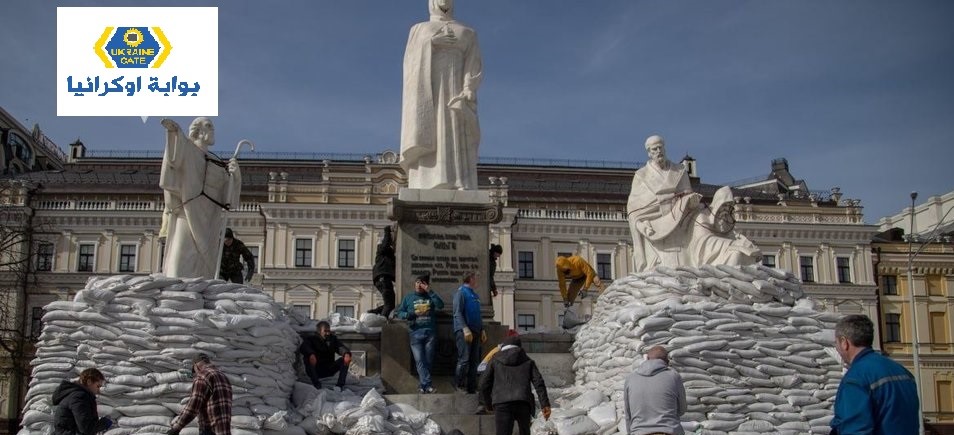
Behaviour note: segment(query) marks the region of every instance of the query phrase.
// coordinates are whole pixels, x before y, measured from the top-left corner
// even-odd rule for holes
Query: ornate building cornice
[[[415,202],[402,201],[395,198],[390,203],[388,207],[388,217],[393,220],[408,223],[451,225],[494,224],[500,222],[503,216],[501,204],[497,203],[478,204]]]

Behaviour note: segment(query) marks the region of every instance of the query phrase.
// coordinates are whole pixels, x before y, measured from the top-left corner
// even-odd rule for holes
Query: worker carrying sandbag
[[[605,287],[595,271],[582,257],[574,255],[568,257],[562,256],[558,257],[555,262],[560,292],[563,299],[565,307],[570,307],[574,302],[578,294],[581,294],[581,299],[586,297],[586,291],[594,284],[601,292]],[[567,288],[566,279],[570,280],[569,288]]]

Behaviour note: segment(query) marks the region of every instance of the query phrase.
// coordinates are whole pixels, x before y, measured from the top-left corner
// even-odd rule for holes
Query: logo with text
[[[96,42],[94,50],[107,68],[159,68],[171,52],[172,46],[159,26],[153,27],[106,27],[101,36]]]
[[[218,87],[217,42],[217,7],[59,7],[57,11],[57,116],[140,116],[145,121],[148,116],[216,116]]]

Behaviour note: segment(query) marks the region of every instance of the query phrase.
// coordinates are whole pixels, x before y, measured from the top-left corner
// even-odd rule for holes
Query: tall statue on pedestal
[[[659,265],[674,266],[698,266],[704,264],[720,264],[739,265],[755,263],[762,254],[751,241],[734,231],[734,201],[729,187],[723,187],[717,191],[710,206],[700,204],[702,196],[692,190],[686,167],[671,161],[666,157],[664,139],[655,135],[648,138],[645,144],[649,159],[645,166],[635,172],[627,205],[628,218],[634,245],[635,271],[640,272]]]
[[[410,189],[444,189],[477,190],[477,165],[480,131],[477,113],[476,93],[481,80],[482,68],[480,52],[475,31],[453,19],[453,0],[428,0],[430,19],[411,27],[404,59],[401,147],[401,165],[407,171]]]
[[[207,150],[214,142],[214,126],[209,118],[199,117],[192,122],[187,136],[183,133],[178,124],[169,119],[164,119],[161,124],[168,130],[160,178],[160,186],[164,192],[165,207],[160,237],[166,236],[166,246],[163,271],[169,277],[214,279],[219,267],[218,261],[222,248],[225,223],[225,210],[231,207],[238,207],[241,187],[241,173],[235,156],[227,164]]]

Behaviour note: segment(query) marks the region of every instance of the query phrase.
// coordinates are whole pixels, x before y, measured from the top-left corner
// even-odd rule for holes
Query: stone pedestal
[[[431,287],[444,300],[445,308],[437,314],[437,347],[432,373],[433,377],[453,376],[456,358],[452,319],[453,297],[465,272],[477,272],[477,293],[481,301],[483,322],[488,335],[488,342],[483,345],[484,352],[499,343],[506,333],[506,328],[493,321],[494,313],[489,288],[489,225],[501,221],[501,205],[491,201],[488,192],[476,191],[402,189],[389,205],[389,218],[397,221],[396,244],[397,274],[395,286],[398,304],[407,292],[414,292],[414,280],[418,275],[430,274]],[[381,339],[381,361],[382,379],[388,391],[394,393],[416,393],[418,385],[414,361],[410,351],[407,326],[404,322],[396,320],[383,327]]]
[[[393,199],[389,205],[389,218],[398,222],[396,242],[397,276],[395,285],[398,302],[406,294],[414,290],[413,281],[418,275],[429,274],[431,286],[443,299],[449,312],[453,296],[465,272],[476,272],[478,282],[475,290],[481,300],[484,320],[493,320],[493,308],[489,288],[489,225],[500,221],[502,217],[501,205],[490,201],[488,192],[474,191],[401,189],[398,199]]]

